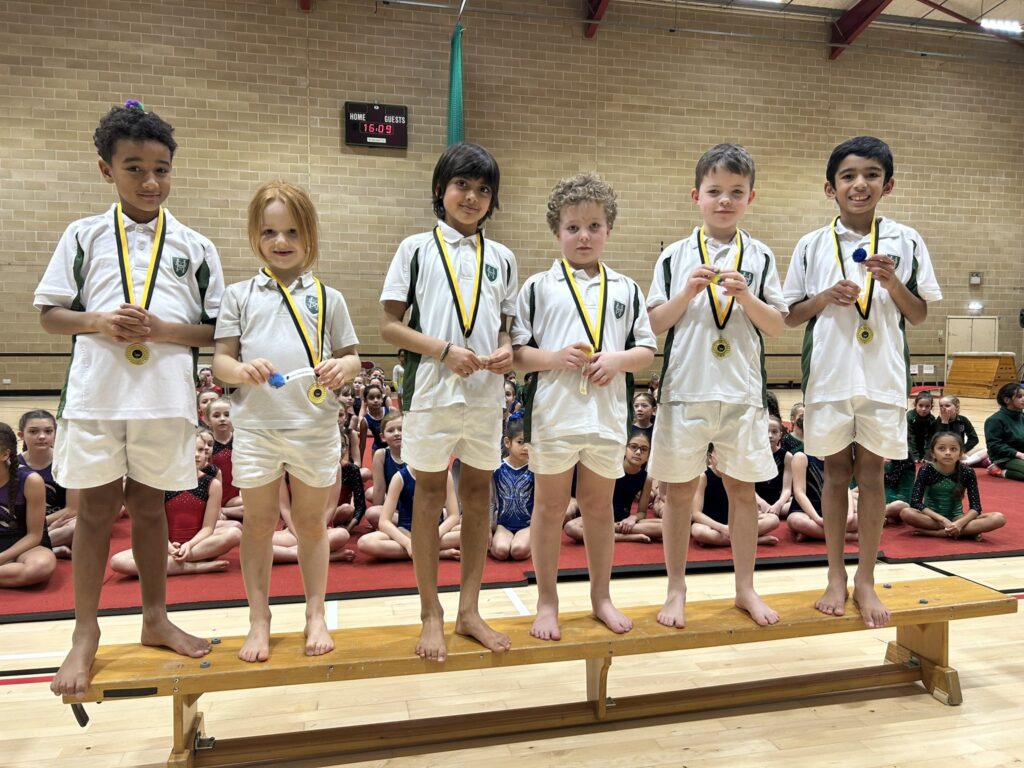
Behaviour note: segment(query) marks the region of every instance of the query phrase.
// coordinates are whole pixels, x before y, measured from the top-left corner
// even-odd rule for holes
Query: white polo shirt
[[[406,238],[399,246],[386,276],[380,301],[401,301],[409,306],[409,326],[431,337],[448,340],[457,345],[471,348],[477,355],[489,355],[497,349],[502,315],[515,315],[518,275],[515,257],[507,247],[485,238],[483,254],[484,264],[477,318],[469,339],[464,335],[448,281],[442,255],[438,250],[432,230]],[[480,371],[464,379],[453,373],[439,360],[408,351],[403,382],[403,395],[413,411],[458,404],[477,407],[502,407],[504,400],[504,379],[502,375],[486,371]],[[470,312],[477,262],[477,236],[466,237],[443,222],[439,221],[466,310]]]
[[[876,282],[868,320],[862,319],[856,307],[831,304],[807,323],[804,334],[802,360],[804,400],[807,404],[842,400],[859,395],[881,403],[905,407],[910,385],[908,348],[904,328],[904,317],[888,292]],[[843,276],[835,255],[831,223],[802,237],[795,248],[784,285],[784,298],[789,305],[811,298],[835,285]],[[928,302],[939,301],[942,297],[927,249],[919,232],[883,217],[878,224],[878,252],[894,257],[896,276],[916,295]],[[837,229],[847,279],[865,286],[866,270],[852,259],[853,252],[860,246],[871,252],[870,235],[861,235],[845,227],[840,220]],[[870,343],[862,344],[856,338],[860,325],[869,325],[874,335]]]
[[[217,339],[236,337],[240,338],[240,360],[247,361],[259,357],[269,360],[281,375],[310,365],[304,343],[294,324],[285,298],[272,278],[261,272],[254,277],[227,287],[215,333]],[[311,377],[296,378],[277,390],[266,384],[258,386],[242,385],[233,391],[231,417],[234,425],[249,429],[293,429],[322,425],[338,418],[339,402],[330,390],[322,403],[314,404],[307,398],[307,389],[315,380]],[[334,352],[359,343],[345,301],[340,292],[325,286],[327,308],[324,323],[323,357],[328,359]],[[307,271],[301,275],[288,287],[312,343],[317,345],[317,321],[321,308],[312,273]]]
[[[167,342],[147,342],[151,355],[146,365],[131,365],[124,356],[128,345],[95,332],[76,336],[72,343],[72,355],[57,417],[72,419],[124,420],[182,417],[195,423],[196,415],[193,349]],[[50,306],[95,312],[114,312],[125,300],[121,279],[115,227],[116,203],[107,212],[75,221],[65,231],[35,292],[34,306],[39,309]],[[213,321],[217,316],[225,284],[218,254],[211,241],[180,222],[165,208],[165,241],[149,311],[167,322],[194,324]],[[154,242],[157,219],[138,224],[125,215],[124,219],[135,299],[140,302]]]
[[[666,342],[660,396],[661,403],[698,402],[714,401],[765,408],[767,394],[763,338],[739,303],[734,301],[724,329],[717,327],[708,293],[705,289],[693,299],[680,319],[670,330]],[[666,246],[658,259],[647,300],[647,307],[655,308],[682,291],[692,272],[701,262],[698,240],[701,232],[698,226],[689,237]],[[783,295],[774,255],[765,245],[739,229],[743,246],[742,262],[738,268],[747,280],[750,292],[785,315],[789,311]],[[706,237],[707,259],[721,271],[730,271],[735,267],[737,251],[735,240],[722,242]],[[722,337],[729,343],[730,353],[720,358],[712,354],[712,345]],[[711,284],[710,289],[716,293],[721,311],[725,311],[728,301],[723,288]]]
[[[579,394],[581,372],[577,370],[538,371],[534,393],[528,404],[525,418],[530,442],[581,436],[591,436],[626,444],[627,424],[631,417],[631,404],[627,403],[627,375],[621,372],[606,388],[588,383],[588,395]],[[541,350],[557,350],[578,342],[588,342],[587,334],[562,271],[560,258],[547,271],[530,276],[521,290],[512,332],[512,344],[519,347],[534,342]],[[656,349],[657,341],[651,329],[642,292],[633,280],[605,265],[607,298],[602,347],[603,351],[621,351],[638,346]],[[589,277],[583,269],[572,272],[590,317],[596,320],[599,308],[600,276]]]

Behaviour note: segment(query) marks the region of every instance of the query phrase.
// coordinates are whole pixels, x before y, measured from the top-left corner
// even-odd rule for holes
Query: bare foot
[[[448,549],[444,549],[439,551],[439,558],[443,559],[460,560],[461,556],[461,551],[457,548],[450,548]]]
[[[870,628],[877,628],[887,626],[890,620],[890,613],[880,600],[875,592],[873,584],[855,584],[853,594],[854,603],[858,608],[865,625]]]
[[[593,612],[596,618],[600,620],[611,630],[617,634],[622,634],[628,632],[633,628],[633,624],[632,620],[614,607],[610,600],[604,600],[593,606]]]
[[[65,546],[57,546],[52,549],[55,556],[60,559],[71,559],[72,555],[71,547]]]
[[[669,591],[662,609],[657,616],[657,621],[664,626],[682,628],[685,626],[685,606],[686,592],[684,588],[682,591],[672,590]]]
[[[776,536],[772,535],[763,535],[758,537],[757,542],[760,545],[766,545],[773,546],[778,544],[779,540]]]
[[[174,575],[197,574],[201,573],[222,572],[227,570],[229,566],[229,562],[225,560],[204,561],[190,562],[177,562],[169,559],[167,573],[169,576]]]
[[[475,611],[471,613],[461,614],[457,617],[455,628],[456,633],[473,638],[495,653],[502,653],[511,649],[511,642],[508,636],[493,629]]]
[[[341,549],[330,553],[329,560],[335,562],[351,562],[355,560],[356,554],[353,550],[345,549]]]
[[[244,642],[238,653],[238,658],[251,663],[256,662],[265,662],[269,657],[270,621],[269,615],[266,620],[251,620],[250,629]]]
[[[842,578],[841,580],[834,580],[830,579],[827,588],[821,597],[815,602],[815,608],[826,615],[842,616],[845,612],[845,603],[848,598],[846,579]]]
[[[334,650],[334,642],[327,628],[323,615],[307,617],[304,633],[306,639],[305,646],[305,655],[310,656],[317,656],[326,654]]]
[[[439,662],[444,662],[446,658],[446,646],[444,636],[443,616],[439,615],[424,618],[420,638],[415,650],[417,655],[427,660]]]
[[[71,649],[50,684],[51,691],[56,695],[72,695],[82,699],[88,687],[91,667],[97,651],[100,634],[98,625],[92,628],[75,631]]]
[[[735,600],[735,606],[749,614],[756,624],[764,626],[775,624],[779,621],[779,614],[764,602],[757,593],[751,590],[750,592],[741,593],[737,593]]]
[[[559,641],[561,638],[560,629],[558,623],[558,605],[555,603],[551,605],[544,605],[538,604],[537,613],[535,620],[532,625],[530,631],[531,636],[543,640],[550,640]]]
[[[166,647],[181,655],[196,658],[204,656],[210,652],[211,646],[209,640],[189,634],[170,622],[165,615],[161,618],[147,622],[144,618],[140,641],[144,645],[158,647]]]

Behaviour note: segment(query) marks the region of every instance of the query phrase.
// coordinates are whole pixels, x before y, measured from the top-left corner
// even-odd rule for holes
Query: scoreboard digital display
[[[344,107],[345,129],[345,143],[349,145],[382,148],[393,148],[406,149],[408,145],[408,110],[407,106],[354,102],[345,102]]]

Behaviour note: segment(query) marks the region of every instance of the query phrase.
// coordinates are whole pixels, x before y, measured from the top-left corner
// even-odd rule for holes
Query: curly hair
[[[156,141],[165,145],[170,152],[172,159],[178,145],[172,136],[174,128],[155,113],[144,111],[141,106],[135,107],[115,106],[102,118],[94,133],[93,139],[99,155],[107,164],[112,161],[117,142],[121,140],[138,141]]]
[[[0,451],[8,450],[6,464],[9,475],[8,484],[8,503],[12,509],[15,503],[19,486],[19,465],[16,436],[14,430],[5,423],[0,423]]]
[[[612,229],[617,213],[617,196],[613,188],[595,172],[584,172],[560,180],[553,188],[548,200],[546,217],[549,227],[553,233],[557,234],[562,210],[566,207],[592,202],[600,204],[604,210],[608,228]]]

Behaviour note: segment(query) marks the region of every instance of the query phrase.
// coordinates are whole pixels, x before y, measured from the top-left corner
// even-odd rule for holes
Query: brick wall
[[[929,244],[946,298],[910,336],[912,351],[942,365],[944,316],[965,314],[968,300],[982,299],[985,314],[1001,315],[1000,346],[1019,353],[1024,229],[1024,55],[1009,44],[872,26],[836,63],[826,59],[827,22],[663,8],[653,4],[615,2],[595,40],[584,40],[581,26],[556,19],[578,17],[580,2],[476,1],[464,20],[466,137],[489,147],[502,165],[501,209],[487,233],[518,253],[522,278],[547,266],[557,251],[543,220],[546,195],[557,177],[593,167],[620,191],[620,217],[606,254],[610,263],[648,287],[659,246],[687,234],[699,219],[689,198],[694,163],[701,152],[716,141],[741,141],[758,162],[758,196],[743,225],[775,250],[784,270],[797,238],[835,214],[821,190],[829,149],[847,136],[870,132],[890,141],[896,156],[897,186],[879,210],[920,230]],[[169,206],[180,219],[214,239],[231,282],[256,270],[243,227],[250,192],[268,177],[284,177],[309,187],[319,207],[323,228],[321,277],[345,292],[368,358],[391,354],[376,332],[380,283],[396,244],[406,235],[430,226],[429,178],[444,139],[451,13],[349,0],[315,0],[312,13],[301,13],[293,0],[233,2],[186,0],[67,0],[60,2],[0,2],[0,221],[6,246],[0,256],[0,298],[6,314],[0,352],[28,355],[0,358],[5,390],[54,389],[62,382],[64,360],[36,355],[68,351],[69,343],[41,332],[30,296],[60,234],[70,220],[105,209],[114,189],[101,181],[90,136],[108,106],[135,96],[174,125],[180,145]],[[345,147],[340,112],[345,99],[408,104],[411,122],[409,151],[386,151]],[[798,377],[796,359],[770,358],[770,376],[777,383]],[[800,334],[793,330],[769,344],[769,353],[796,353]],[[983,286],[968,288],[969,271],[983,271]]]

